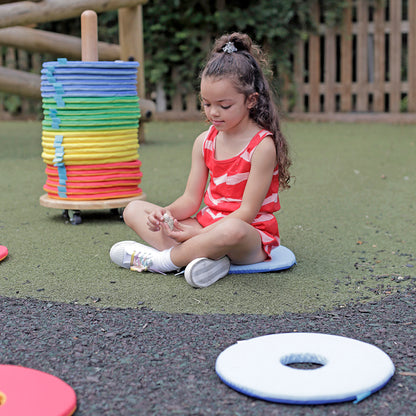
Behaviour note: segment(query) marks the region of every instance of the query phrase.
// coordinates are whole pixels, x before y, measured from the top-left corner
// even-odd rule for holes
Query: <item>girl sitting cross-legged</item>
[[[184,193],[168,206],[161,207],[146,201],[132,201],[124,210],[124,220],[148,245],[125,241],[116,244],[111,248],[110,257],[119,266],[139,271],[166,272],[175,271],[185,267],[185,280],[194,287],[207,287],[228,274],[230,264],[249,264],[269,260],[272,248],[279,245],[279,234],[277,221],[273,213],[280,209],[278,190],[289,188],[289,173],[290,161],[287,142],[280,129],[278,115],[270,88],[262,69],[265,62],[260,50],[246,34],[235,33],[218,38],[201,75],[200,94],[206,117],[211,125],[209,129],[198,136],[193,144],[191,168]],[[202,200],[206,206],[199,210]]]

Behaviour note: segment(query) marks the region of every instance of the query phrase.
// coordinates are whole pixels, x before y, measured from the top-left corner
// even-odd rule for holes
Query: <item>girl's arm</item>
[[[208,171],[203,158],[202,146],[208,132],[206,131],[198,136],[195,141],[193,146],[191,167],[184,193],[172,203],[164,208],[171,213],[173,217],[179,221],[189,218],[197,212],[200,207],[204,193],[207,181]]]

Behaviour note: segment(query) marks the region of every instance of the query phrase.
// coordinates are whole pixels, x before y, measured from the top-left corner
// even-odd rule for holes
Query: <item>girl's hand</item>
[[[148,214],[147,221],[147,225],[149,230],[155,232],[160,231],[177,242],[181,243],[189,239],[194,236],[198,233],[195,227],[181,223],[177,219],[173,218],[170,212],[166,208],[158,207],[153,210],[148,210],[144,211]],[[170,221],[165,221],[164,216],[166,215],[170,217]],[[173,222],[173,228],[172,225],[172,220]]]
[[[149,230],[155,232],[160,231],[164,222],[163,216],[166,214],[169,216],[171,216],[170,212],[166,210],[167,209],[160,207],[158,207],[153,210],[148,210],[144,211],[148,214],[147,221],[147,225]]]
[[[197,232],[195,228],[191,226],[181,223],[175,219],[173,221],[173,229],[171,229],[169,225],[165,222],[163,223],[161,227],[163,231],[166,235],[174,240],[179,243],[181,243],[189,239],[197,234]]]

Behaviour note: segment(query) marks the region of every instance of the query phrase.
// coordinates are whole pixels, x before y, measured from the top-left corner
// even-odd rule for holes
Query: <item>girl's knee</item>
[[[145,207],[147,203],[144,201],[136,200],[138,201],[133,201],[128,204],[125,208],[123,212],[123,216],[124,220],[127,225],[135,218],[143,213],[145,209]]]
[[[237,218],[227,218],[221,225],[218,229],[219,233],[221,234],[221,238],[224,242],[224,244],[235,245],[239,243],[246,238],[248,234],[248,230],[247,223]]]

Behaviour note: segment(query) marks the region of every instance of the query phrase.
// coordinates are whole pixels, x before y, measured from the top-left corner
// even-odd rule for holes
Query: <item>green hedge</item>
[[[290,73],[291,53],[297,40],[301,38],[306,39],[308,34],[316,30],[311,17],[311,1],[303,0],[209,0],[205,1],[193,0],[151,0],[144,7],[144,33],[146,58],[145,63],[147,90],[162,80],[168,93],[173,93],[179,85],[185,93],[193,90],[198,87],[198,75],[214,39],[222,34],[237,31],[249,34],[255,42],[262,46],[269,56],[274,74],[278,76],[282,72]],[[321,0],[320,4],[324,20],[329,25],[340,21],[343,9],[346,5],[344,1]],[[176,77],[174,83],[171,76],[173,68],[176,68]]]

